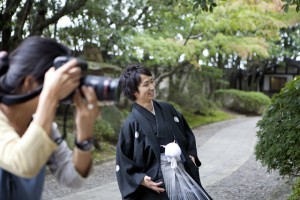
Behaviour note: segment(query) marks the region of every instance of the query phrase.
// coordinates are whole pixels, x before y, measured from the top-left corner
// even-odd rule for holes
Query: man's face
[[[135,96],[137,101],[144,101],[146,102],[154,99],[155,95],[155,83],[152,77],[142,74],[140,75],[141,81],[141,82],[138,87],[138,92],[135,92]]]

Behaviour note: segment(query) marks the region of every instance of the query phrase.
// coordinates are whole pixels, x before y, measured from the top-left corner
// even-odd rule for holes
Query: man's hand
[[[158,193],[164,192],[165,190],[164,188],[158,187],[164,182],[159,182],[157,183],[152,181],[151,178],[152,177],[146,176],[145,175],[144,179],[141,184],[142,185],[157,192]]]
[[[0,51],[0,59],[1,59],[6,56],[7,56],[7,52],[5,51]]]
[[[189,155],[189,156],[195,165],[196,166],[197,166],[195,160],[195,158],[193,156]]]

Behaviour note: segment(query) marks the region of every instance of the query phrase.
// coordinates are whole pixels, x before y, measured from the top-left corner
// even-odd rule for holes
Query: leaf
[[[289,9],[289,4],[284,4],[282,7],[282,9],[285,10],[283,11],[287,13]]]

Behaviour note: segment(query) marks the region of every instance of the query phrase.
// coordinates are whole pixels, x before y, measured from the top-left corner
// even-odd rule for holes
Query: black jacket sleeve
[[[185,135],[188,142],[188,146],[187,153],[195,158],[195,163],[197,166],[197,167],[201,166],[201,163],[198,157],[197,153],[196,142],[194,134],[191,129],[183,115],[177,111],[176,110],[177,115],[179,118],[179,120]]]
[[[139,155],[138,149],[143,147],[139,144],[134,140],[138,140],[135,137],[135,131],[129,122],[125,122],[122,127],[120,132],[119,139],[117,144],[116,161],[116,174],[119,187],[123,199],[131,199],[131,198],[141,185],[140,185],[146,175],[143,171],[143,165],[141,161],[140,164],[138,159]]]

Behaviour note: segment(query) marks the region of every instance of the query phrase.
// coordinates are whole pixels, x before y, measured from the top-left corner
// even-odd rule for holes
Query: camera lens
[[[115,101],[115,102],[119,101],[120,96],[119,85],[119,80],[118,78],[114,78],[102,76],[86,75],[88,76],[83,77],[82,80],[81,84],[84,85],[93,87],[96,93],[98,101]]]
[[[104,76],[87,75],[81,78],[81,83],[80,85],[90,86],[94,89],[97,96],[98,101],[102,102],[103,105],[110,105],[114,103],[119,101],[120,97],[119,84],[119,79],[117,78],[106,77]],[[61,56],[54,59],[54,65],[56,69],[60,67],[67,62],[73,58],[74,57],[66,56]],[[81,71],[85,71],[88,69],[88,65],[86,61],[77,58],[76,57],[78,66],[83,70]],[[70,104],[72,103],[73,93],[72,93],[67,97],[61,101],[61,103]]]

